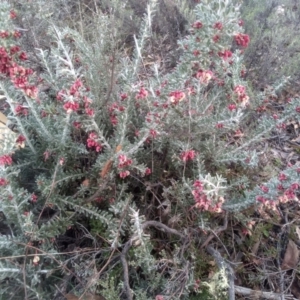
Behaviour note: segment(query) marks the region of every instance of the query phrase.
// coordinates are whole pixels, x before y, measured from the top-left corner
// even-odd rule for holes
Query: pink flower
[[[90,148],[94,148],[96,152],[100,152],[102,149],[102,145],[98,142],[95,140],[99,138],[98,137],[96,133],[93,132],[89,134],[89,138],[87,140],[87,147]]]
[[[220,40],[220,36],[216,34],[217,35],[212,36],[214,37],[212,38],[215,43],[216,43]]]
[[[269,188],[265,186],[262,186],[260,187],[261,189],[264,193],[268,193],[269,192]]]
[[[11,156],[9,155],[3,155],[1,156],[0,157],[0,166],[2,166],[11,165],[13,161],[12,160]]]
[[[81,80],[80,79],[76,79],[72,86],[70,88],[70,93],[71,95],[75,95],[78,91],[80,87],[83,87],[83,84]]]
[[[225,61],[232,57],[232,52],[229,50],[225,50],[223,51],[219,51],[218,53],[219,57],[223,58],[224,61],[225,59]]]
[[[20,38],[21,37],[21,33],[19,31],[15,30],[13,34],[14,37],[16,38]]]
[[[10,49],[10,54],[12,55],[20,51],[20,47],[18,46],[12,46]]]
[[[151,174],[152,173],[151,169],[147,167],[145,170],[145,174],[146,176]]]
[[[192,28],[199,29],[200,29],[204,26],[203,25],[200,21],[197,21],[192,24]]]
[[[34,99],[36,98],[38,94],[38,90],[36,86],[27,86],[23,89],[26,95],[31,98]]]
[[[180,155],[181,160],[184,162],[186,162],[190,160],[194,160],[195,156],[196,156],[196,152],[193,150],[186,150],[188,151],[183,151]]]
[[[295,200],[296,198],[296,196],[293,190],[289,189],[285,191],[284,194],[289,200]]]
[[[88,108],[86,108],[85,111],[88,116],[94,116],[94,109]]]
[[[121,96],[121,101],[123,101],[128,98],[128,95],[125,93],[123,93],[119,96]]]
[[[237,109],[236,105],[234,104],[229,104],[228,107],[229,110],[232,111]]]
[[[213,27],[215,29],[222,30],[223,28],[223,24],[220,22],[216,22]]]
[[[185,98],[185,93],[181,91],[174,91],[169,94],[170,98],[169,99],[171,103],[176,104],[177,104]]]
[[[241,18],[238,22],[238,25],[242,27],[244,24],[244,22]]]
[[[80,129],[81,127],[81,123],[76,121],[75,122],[74,120],[73,125],[76,129]]]
[[[280,181],[284,181],[288,178],[287,177],[284,173],[280,173],[279,175],[279,179]]]
[[[64,90],[62,90],[58,92],[56,96],[56,99],[59,101],[63,101],[64,97],[65,97],[66,91]]]
[[[10,17],[11,19],[15,19],[17,16],[16,12],[13,10],[11,10],[10,13]]]
[[[31,196],[31,200],[34,204],[35,203],[37,202],[37,198],[39,198],[33,193]]]
[[[127,169],[126,171],[123,171],[119,173],[120,178],[124,179],[125,178],[130,175],[130,173]]]
[[[19,56],[20,60],[23,60],[24,61],[28,59],[28,57],[26,53],[25,52],[21,52]]]
[[[122,154],[120,154],[118,158],[119,162],[118,166],[119,168],[123,168],[132,164],[132,160],[128,158],[127,157],[126,155]]]
[[[194,50],[193,53],[194,56],[199,56],[200,55],[200,51],[198,50]]]
[[[50,151],[46,151],[43,153],[44,159],[44,161],[47,161],[49,158],[51,154]]]
[[[147,97],[148,95],[148,91],[143,87],[142,86],[139,92],[136,96],[135,98],[138,99],[143,99]]]
[[[28,115],[28,109],[24,107],[21,105],[17,105],[15,108],[15,113],[18,115],[24,115],[24,116]]]
[[[217,123],[216,126],[216,128],[220,129],[224,127],[224,124],[220,123]]]
[[[4,186],[8,184],[8,181],[6,179],[2,178],[0,178],[0,186]]]
[[[68,113],[72,113],[73,111],[76,112],[79,108],[79,103],[71,101],[66,102],[63,106],[63,107],[66,111]]]
[[[200,82],[204,84],[208,84],[209,82],[213,77],[213,72],[209,70],[201,70],[201,69],[197,72],[195,77],[200,79]]]
[[[150,129],[150,134],[152,138],[156,138],[157,134],[157,131],[153,130],[155,129]]]
[[[295,190],[299,189],[300,185],[297,183],[293,183],[290,187],[291,190]]]
[[[238,33],[240,34],[235,35],[235,37],[234,38],[237,45],[242,47],[245,48],[247,47],[250,41],[250,37],[246,34]]]
[[[63,157],[62,156],[59,160],[59,164],[62,166],[63,166],[65,162],[65,158]]]
[[[6,38],[9,37],[10,33],[7,31],[1,31],[0,34],[1,39],[2,38]]]

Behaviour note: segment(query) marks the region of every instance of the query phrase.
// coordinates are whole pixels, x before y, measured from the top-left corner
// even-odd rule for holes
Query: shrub
[[[281,130],[284,122],[296,114],[297,101],[292,101],[275,117],[261,108],[268,95],[267,91],[258,95],[251,91],[243,77],[246,71],[243,62],[243,54],[250,41],[249,36],[243,33],[237,5],[224,1],[210,0],[199,3],[195,9],[195,20],[191,24],[188,36],[178,42],[182,54],[175,68],[164,75],[156,63],[145,75],[145,50],[151,34],[151,23],[156,1],[151,2],[142,23],[139,36],[133,36],[135,49],[131,57],[125,56],[116,39],[111,16],[100,11],[95,15],[88,38],[74,29],[51,25],[46,33],[51,48],[40,48],[30,53],[38,60],[39,69],[32,69],[32,57],[22,49],[22,43],[18,43],[21,33],[14,28],[15,11],[6,3],[1,4],[1,59],[1,88],[5,93],[10,119],[16,126],[19,137],[0,151],[1,205],[7,235],[1,236],[1,264],[2,296],[8,298],[18,291],[19,298],[46,299],[60,296],[55,287],[59,284],[62,294],[77,295],[100,292],[108,299],[115,299],[116,292],[121,299],[187,299],[197,293],[196,280],[205,274],[201,265],[208,263],[200,257],[206,255],[199,247],[205,248],[212,238],[206,235],[207,230],[221,232],[220,223],[226,225],[230,212],[240,212],[245,208],[264,205],[272,209],[285,194],[284,202],[295,200],[297,168],[292,166],[278,178],[288,178],[281,190],[275,193],[276,179],[272,178],[259,190],[254,175],[259,168],[259,145],[277,130]],[[267,190],[271,193],[261,198],[261,189],[265,194]]]

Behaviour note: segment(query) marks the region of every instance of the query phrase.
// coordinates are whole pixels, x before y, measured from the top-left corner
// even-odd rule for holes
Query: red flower
[[[24,107],[21,105],[17,105],[15,108],[15,113],[18,115],[24,115],[24,116],[28,115],[28,109]]]
[[[215,29],[222,30],[223,28],[223,24],[220,22],[216,22],[213,27]]]
[[[24,148],[24,143],[26,140],[26,139],[23,135],[19,135],[16,141],[17,144],[22,147],[23,146]]]
[[[209,70],[201,70],[201,69],[196,73],[195,77],[200,79],[200,82],[204,84],[208,84],[211,79],[213,78],[213,72]]]
[[[2,166],[11,165],[13,161],[12,160],[11,156],[9,155],[3,155],[1,156],[0,157],[0,166]]]
[[[299,107],[295,107],[297,108],[295,109],[297,113],[300,113],[300,106],[297,106]]]
[[[92,133],[89,134],[89,138],[87,140],[87,147],[90,148],[95,148],[95,150],[96,152],[100,152],[102,148],[102,145],[98,142],[95,140],[99,138],[98,137],[97,134],[92,132]]]
[[[39,198],[34,194],[32,194],[31,196],[31,200],[34,204],[35,203],[37,202],[37,198]]]
[[[229,50],[223,50],[225,51],[220,51],[219,50],[218,55],[225,60],[227,60],[232,57],[232,52]]]
[[[244,25],[244,21],[240,19],[238,22],[238,25],[242,27]]]
[[[63,106],[63,107],[66,111],[68,113],[72,113],[70,112],[74,111],[76,112],[79,108],[79,104],[77,102],[73,102],[70,101],[66,102]]]
[[[119,168],[123,168],[132,164],[132,160],[127,158],[127,156],[123,154],[120,154],[118,158],[119,162],[118,166]]]
[[[2,178],[0,178],[0,186],[4,186],[8,184],[8,181],[6,179]]]
[[[130,175],[130,173],[127,169],[126,171],[123,171],[119,173],[120,178],[124,179],[125,178]]]
[[[203,24],[199,21],[197,21],[192,24],[192,28],[199,29],[203,27]]]
[[[75,122],[74,120],[73,125],[76,129],[80,129],[81,127],[81,123],[76,121]]]
[[[11,19],[15,19],[17,16],[16,12],[13,10],[11,10],[10,13],[10,17]]]
[[[14,37],[16,38],[20,38],[21,37],[21,33],[20,32],[15,30],[13,34]]]
[[[250,37],[246,34],[238,33],[240,34],[235,35],[235,37],[234,38],[237,45],[245,48],[247,47],[250,41]]]
[[[200,51],[198,50],[194,50],[193,53],[194,56],[199,56],[200,55]]]
[[[121,96],[121,101],[123,101],[128,98],[128,95],[126,93],[122,93]]]
[[[174,91],[169,94],[170,98],[170,102],[174,104],[177,104],[185,98],[185,93],[181,91]]]
[[[286,180],[287,178],[287,177],[284,173],[280,173],[279,176],[279,180],[282,181]]]
[[[220,36],[218,35],[214,35],[213,37],[213,41],[216,43],[220,40]]]
[[[262,186],[260,187],[261,189],[264,193],[268,193],[269,192],[269,188],[265,186]]]
[[[27,54],[25,52],[21,52],[19,56],[20,60],[23,60],[24,61],[28,59]]]
[[[83,86],[83,84],[81,80],[80,79],[76,79],[76,80],[73,84],[70,89],[70,93],[71,95],[75,95],[76,93],[79,89],[79,88]]]
[[[150,168],[146,168],[145,170],[145,174],[146,176],[151,174],[152,172]]]
[[[224,124],[220,123],[217,123],[216,126],[216,128],[220,129],[224,127]]]
[[[23,89],[25,93],[28,97],[35,99],[36,98],[38,94],[38,90],[36,86],[27,86]]]
[[[0,34],[1,39],[2,38],[6,38],[10,36],[10,33],[7,31],[1,31]]]
[[[196,152],[193,150],[186,150],[188,151],[183,151],[180,155],[181,160],[184,162],[186,162],[190,160],[194,160],[195,156],[196,156]]]
[[[148,91],[143,87],[142,86],[139,92],[136,96],[135,98],[138,99],[143,99],[147,97],[148,95]]]
[[[236,105],[234,104],[229,104],[228,107],[229,110],[232,111],[237,109]]]
[[[12,46],[10,49],[10,54],[12,55],[20,51],[20,47],[18,46]]]
[[[150,130],[150,136],[151,134],[152,138],[156,138],[157,134],[157,132],[155,130],[151,129]]]
[[[95,112],[94,113],[94,109],[88,108],[86,108],[85,111],[88,116],[93,116]]]

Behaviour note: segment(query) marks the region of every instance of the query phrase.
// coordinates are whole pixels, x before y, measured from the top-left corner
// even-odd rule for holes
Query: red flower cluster
[[[8,184],[8,181],[6,179],[2,178],[0,178],[0,186],[4,186]]]
[[[143,87],[141,87],[139,92],[138,93],[135,98],[138,100],[139,99],[143,99],[147,97],[148,95],[148,91]]]
[[[1,156],[0,157],[0,166],[2,166],[11,165],[13,161],[12,160],[11,156],[9,155],[3,155]]]
[[[239,85],[237,85],[234,89],[234,93],[237,94],[238,98],[238,101],[243,105],[241,106],[245,106],[248,103],[249,99],[249,98],[246,93],[246,89],[245,86]]]
[[[193,184],[194,188],[192,192],[196,204],[193,206],[201,210],[207,211],[220,213],[222,210],[222,204],[224,203],[224,199],[223,197],[219,197],[218,201],[214,203],[211,199],[208,198],[204,191],[204,187],[202,182],[200,180],[196,180]]]
[[[223,58],[224,61],[225,59],[225,61],[232,57],[232,52],[229,50],[225,50],[223,51],[219,51],[218,53],[219,57]]]
[[[220,22],[216,22],[213,27],[215,29],[222,30],[223,28],[223,24]]]
[[[86,114],[89,116],[93,116],[94,114],[94,109],[90,108],[90,105],[93,101],[83,94],[90,89],[86,88],[83,83],[80,79],[76,79],[75,81],[68,90],[61,90],[57,93],[56,98],[59,101],[65,101],[63,107],[66,111],[68,113],[77,112],[80,108],[85,109]]]
[[[77,111],[79,108],[79,103],[74,101],[70,101],[66,102],[63,106],[63,107],[66,111],[67,113],[76,112],[77,112]]]
[[[200,69],[196,74],[195,77],[201,80],[199,81],[204,84],[208,84],[211,79],[212,79],[214,75],[212,71],[208,70],[204,70]]]
[[[237,45],[242,47],[244,48],[248,47],[248,45],[250,41],[250,37],[246,34],[238,33],[240,34],[235,35],[235,37],[234,38]]]
[[[200,21],[197,21],[192,24],[192,28],[199,29],[200,29],[204,26],[203,25]]]
[[[100,152],[102,148],[102,146],[99,142],[95,141],[98,139],[98,135],[97,137],[96,133],[91,133],[90,132],[89,137],[87,140],[87,147],[90,148],[95,148],[96,153],[97,152]]]
[[[28,114],[28,109],[21,105],[17,105],[15,108],[15,113],[20,116],[20,115],[27,116]]]
[[[185,93],[181,91],[174,91],[169,94],[170,99],[169,97],[169,99],[171,103],[176,105],[177,104],[185,98]]]
[[[190,160],[194,160],[195,156],[196,156],[196,152],[193,150],[186,150],[188,151],[183,151],[180,155],[181,160],[184,162],[186,162]]]
[[[121,169],[131,165],[132,164],[132,160],[128,158],[127,157],[126,155],[122,154],[120,156],[119,154],[118,161],[119,161],[118,168],[122,168]],[[130,171],[128,170],[122,170],[119,174],[120,178],[124,179],[126,177],[130,175]]]
[[[120,154],[118,158],[119,163],[118,166],[119,168],[123,168],[132,164],[132,159],[127,158],[127,156],[123,154]]]
[[[125,109],[125,107],[121,105],[119,105],[116,103],[112,103],[110,107],[108,109],[109,111],[110,121],[114,126],[118,124],[117,113],[120,112],[124,111]]]

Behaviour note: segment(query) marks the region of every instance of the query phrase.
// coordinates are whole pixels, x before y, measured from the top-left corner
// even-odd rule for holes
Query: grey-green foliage
[[[297,37],[300,29],[300,16],[299,11],[300,9],[299,2],[294,0],[273,0],[269,1],[245,0],[242,6],[242,18],[244,19],[246,32],[250,33],[251,41],[249,48],[246,50],[245,57],[246,64],[249,69],[249,75],[251,79],[255,78],[254,83],[260,86],[272,83],[284,76],[290,76],[295,80],[299,79],[300,54],[299,50],[300,42]]]

